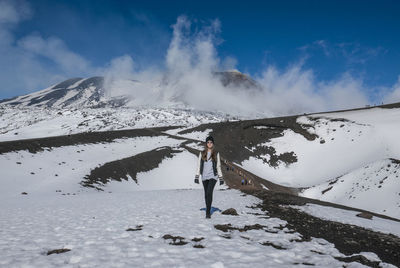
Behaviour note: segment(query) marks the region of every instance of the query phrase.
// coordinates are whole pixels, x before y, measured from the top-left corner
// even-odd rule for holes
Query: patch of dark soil
[[[198,242],[204,239],[204,237],[200,237],[198,238],[196,237],[192,239],[192,241],[197,242]]]
[[[89,144],[103,142],[111,142],[116,139],[146,136],[154,136],[167,135],[160,132],[179,127],[180,126],[172,126],[168,127],[150,128],[122,130],[107,131],[95,132],[87,132],[67,135],[30,139],[25,139],[10,141],[0,142],[0,155],[12,151],[27,150],[32,153],[35,153],[39,151],[43,151],[45,148],[49,148],[81,144]]]
[[[399,159],[389,158],[392,162],[392,163],[397,164],[399,164],[400,166],[400,160]]]
[[[225,238],[225,239],[229,239],[233,238],[229,235],[224,234],[220,235],[218,236]]]
[[[333,186],[331,186],[321,192],[323,194],[324,194],[333,188]]]
[[[310,252],[316,253],[320,255],[325,255],[327,254],[314,250],[310,250]]]
[[[47,255],[56,254],[64,253],[72,250],[67,248],[66,248],[63,248],[59,249],[49,250],[47,253]]]
[[[297,265],[302,264],[302,265],[311,266],[315,266],[315,264],[311,263],[304,262],[302,263],[297,263],[297,262],[293,264]]]
[[[239,215],[235,209],[234,208],[230,208],[228,209],[227,209],[222,212],[221,213],[221,214],[226,215],[232,215],[237,216]]]
[[[89,175],[86,175],[80,185],[87,187],[92,187],[101,190],[100,186],[105,184],[112,180],[120,181],[129,179],[128,174],[136,183],[137,181],[136,177],[137,173],[151,170],[158,167],[161,162],[166,158],[172,158],[174,153],[178,153],[182,151],[173,149],[170,147],[162,147],[149,151],[145,152],[126,158],[109,162],[92,170]]]
[[[247,160],[251,157],[260,157],[260,155],[270,155],[269,165],[276,166],[281,162],[288,164],[296,162],[297,158],[293,151],[278,155],[273,147],[269,146],[259,146],[259,144],[264,143],[274,138],[281,137],[285,129],[289,129],[303,136],[309,140],[315,140],[318,136],[310,133],[305,129],[303,125],[296,123],[297,116],[289,116],[284,117],[269,118],[250,120],[242,120],[230,122],[224,122],[203,124],[190,129],[182,130],[176,134],[180,135],[196,131],[204,131],[207,129],[213,129],[210,133],[214,138],[220,152],[224,156],[232,162],[240,163],[245,160]],[[255,147],[253,151],[246,149]]]
[[[381,262],[376,261],[372,261],[361,255],[356,255],[352,256],[340,257],[336,257],[334,258],[340,261],[349,263],[352,262],[358,262],[364,265],[371,267],[377,268],[382,267],[378,264]]]
[[[245,226],[241,228],[232,226],[230,223],[228,224],[220,224],[214,225],[214,229],[215,228],[224,232],[227,232],[233,230],[237,230],[240,232],[242,232],[250,230],[257,230],[265,228],[266,226],[258,224],[250,225],[245,225]]]
[[[323,205],[328,205],[344,209],[351,209],[346,207],[316,200],[291,195],[284,193],[278,193],[270,191],[259,191],[241,190],[264,200],[258,205],[262,210],[267,212],[269,216],[279,218],[288,222],[286,228],[294,230],[302,235],[304,239],[310,239],[311,237],[322,238],[334,244],[339,251],[346,255],[350,255],[357,254],[361,252],[373,252],[378,255],[381,260],[396,266],[400,266],[400,238],[391,234],[382,233],[363,228],[358,226],[325,220],[310,215],[299,210],[285,205],[303,205],[306,203],[315,203]]]
[[[184,245],[188,243],[189,242],[184,241],[185,238],[180,236],[173,236],[169,234],[167,234],[162,237],[162,238],[166,240],[171,239],[172,241],[168,244],[175,245]]]
[[[263,242],[259,244],[266,246],[271,246],[275,248],[275,249],[284,250],[288,249],[279,245],[277,245],[271,242],[265,241],[267,242]]]
[[[136,225],[136,227],[134,228],[129,228],[125,230],[127,231],[138,231],[142,230],[143,225]]]
[[[206,248],[204,246],[200,244],[197,244],[192,246],[195,248]]]
[[[338,181],[341,176],[340,176],[338,177],[337,177],[333,180],[329,182],[329,185],[333,185],[334,184]]]
[[[29,193],[25,192],[20,193],[23,195],[27,195]]]

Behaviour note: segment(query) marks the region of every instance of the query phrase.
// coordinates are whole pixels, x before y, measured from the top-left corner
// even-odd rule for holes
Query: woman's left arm
[[[223,177],[222,170],[221,171],[221,166],[220,155],[218,151],[217,158],[217,169],[218,177],[221,178]]]

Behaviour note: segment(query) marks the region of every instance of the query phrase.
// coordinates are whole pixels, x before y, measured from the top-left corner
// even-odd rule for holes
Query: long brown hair
[[[211,158],[215,161],[217,161],[217,150],[215,148],[215,144],[213,144],[213,147],[211,149]],[[205,161],[207,161],[207,156],[208,148],[206,143],[205,146],[205,147],[202,152],[202,159]]]

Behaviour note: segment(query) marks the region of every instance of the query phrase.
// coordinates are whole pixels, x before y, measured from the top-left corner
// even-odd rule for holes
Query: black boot
[[[211,214],[210,213],[206,213],[206,218],[211,218]]]

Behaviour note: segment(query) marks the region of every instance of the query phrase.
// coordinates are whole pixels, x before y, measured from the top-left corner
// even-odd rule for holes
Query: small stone
[[[29,193],[25,192],[20,193],[23,195],[27,195]]]
[[[227,215],[233,215],[238,216],[238,215],[237,211],[233,208],[230,208],[225,210],[220,214]]]
[[[372,214],[366,212],[362,212],[356,215],[356,216],[367,219],[372,220],[373,216]]]
[[[64,248],[60,248],[62,249],[57,249],[51,250],[47,252],[47,255],[50,255],[55,253],[58,254],[70,251],[72,249]]]

